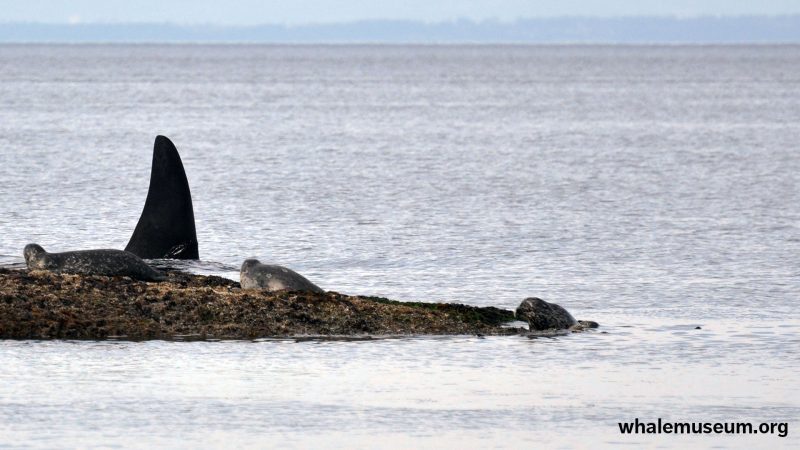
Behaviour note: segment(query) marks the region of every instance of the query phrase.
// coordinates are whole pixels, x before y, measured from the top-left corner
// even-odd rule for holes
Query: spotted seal
[[[579,331],[591,328],[596,328],[600,325],[592,321],[577,320],[565,309],[559,305],[547,302],[537,297],[530,297],[523,300],[519,307],[515,310],[515,317],[519,320],[528,322],[530,331],[559,330],[564,330],[566,329]]]
[[[119,250],[105,249],[73,251],[58,253],[49,253],[37,244],[28,244],[24,249],[24,255],[26,263],[29,269],[36,269],[75,274],[85,274],[111,276],[127,276],[135,279],[149,281],[161,281],[167,279],[164,275],[151,267],[140,258],[129,252]]]
[[[248,259],[241,265],[240,278],[241,287],[245,289],[264,289],[271,292],[283,290],[300,291],[306,291],[318,293],[326,292],[301,275],[288,268],[277,265],[268,265],[260,263],[257,259]]]

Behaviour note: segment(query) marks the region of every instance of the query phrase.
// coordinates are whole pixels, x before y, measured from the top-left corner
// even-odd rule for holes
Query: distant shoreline
[[[800,47],[800,42],[751,42],[717,43],[688,42],[674,43],[653,42],[631,43],[597,42],[593,43],[583,42],[523,43],[516,42],[498,43],[467,42],[453,43],[445,43],[433,42],[429,43],[409,42],[228,42],[210,41],[128,42],[96,41],[79,42],[46,41],[14,42],[0,42],[0,47],[47,47],[51,46],[80,47],[104,46],[135,47],[187,46],[232,47],[343,47],[399,47],[442,48],[453,47],[537,47],[541,48],[556,47],[587,47],[591,48],[614,47],[644,48],[648,47],[659,48],[676,48],[683,47],[704,48],[769,47]]]
[[[168,23],[32,23],[10,22],[0,23],[0,43],[96,43],[211,44],[302,44],[371,45],[375,44],[422,45],[528,45],[532,44],[575,45],[622,45],[795,44],[800,43],[800,15],[777,16],[704,16],[683,18],[662,16],[600,17],[560,17],[516,20],[512,22],[459,20],[433,23],[398,20],[367,20],[354,22],[295,25],[268,24],[253,26],[192,25]]]

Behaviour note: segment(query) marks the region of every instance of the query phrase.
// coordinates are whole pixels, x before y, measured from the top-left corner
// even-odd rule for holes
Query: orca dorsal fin
[[[169,258],[176,259],[198,259],[199,257],[192,202],[188,182],[181,159],[175,146],[168,138],[160,135],[155,138],[150,182],[146,201],[140,218],[125,250],[145,259]]]

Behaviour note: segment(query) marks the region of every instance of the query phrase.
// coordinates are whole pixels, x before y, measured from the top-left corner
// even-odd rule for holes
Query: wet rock
[[[120,276],[76,275],[0,268],[0,338],[25,339],[59,338],[64,339],[249,339],[271,337],[353,337],[409,335],[514,335],[524,333],[528,330],[506,326],[515,318],[512,310],[447,303],[401,302],[381,298],[345,295],[334,292],[263,291],[242,289],[239,283],[222,278],[188,274],[180,272],[167,272],[167,281],[151,283]]]
[[[528,322],[531,331],[538,331],[554,329],[568,329],[578,324],[571,314],[562,307],[556,304],[550,303],[535,297],[525,298],[516,311],[516,319]]]

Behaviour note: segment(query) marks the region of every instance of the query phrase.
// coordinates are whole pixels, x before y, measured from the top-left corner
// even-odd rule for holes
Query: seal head
[[[25,246],[23,253],[25,258],[26,264],[29,268],[45,269],[44,262],[44,257],[47,253],[40,245],[33,243]]]

